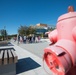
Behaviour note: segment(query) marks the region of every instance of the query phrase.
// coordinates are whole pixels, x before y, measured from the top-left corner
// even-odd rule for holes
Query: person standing
[[[26,43],[26,36],[24,36],[24,43]]]
[[[20,43],[24,42],[23,41],[22,36],[20,36]]]
[[[20,36],[18,36],[18,45],[20,41]]]

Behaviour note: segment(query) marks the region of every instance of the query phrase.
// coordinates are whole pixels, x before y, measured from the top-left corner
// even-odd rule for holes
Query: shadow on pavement
[[[29,57],[28,58],[24,58],[17,61],[19,62],[16,64],[16,74],[17,74],[30,70],[40,67],[42,65],[40,65],[32,59]]]

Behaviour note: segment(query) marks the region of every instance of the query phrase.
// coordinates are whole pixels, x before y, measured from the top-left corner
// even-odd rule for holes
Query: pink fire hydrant
[[[76,12],[74,12],[74,10],[73,6],[69,6],[68,9],[68,13],[65,14],[59,17],[57,22],[56,29],[51,32],[48,33],[48,36],[50,40],[52,43],[52,44],[48,46],[48,47],[44,49],[44,59],[49,68],[53,73],[53,74],[58,75],[76,75]]]

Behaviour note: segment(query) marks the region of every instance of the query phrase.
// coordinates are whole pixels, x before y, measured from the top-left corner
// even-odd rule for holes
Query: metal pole
[[[4,41],[5,39],[5,25],[4,27]]]

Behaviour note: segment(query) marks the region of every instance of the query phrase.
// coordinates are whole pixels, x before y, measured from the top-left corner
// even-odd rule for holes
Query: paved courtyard
[[[13,47],[14,48],[16,53],[18,56],[18,61],[16,65],[16,75],[49,75],[47,74],[52,75],[51,70],[50,72],[48,68],[45,64],[45,62],[43,67],[43,58],[42,60],[43,52],[44,48],[48,46],[49,44],[49,42],[45,42],[45,41],[40,43],[26,44],[21,44],[17,45],[17,43],[12,41],[10,42],[14,45],[8,46],[5,47]],[[45,67],[46,71],[44,69]]]
[[[16,43],[12,42],[14,45],[15,51],[16,49],[16,53],[18,56],[18,60],[19,58],[17,65],[17,70],[16,68],[17,72],[17,75],[31,75],[29,74],[34,75],[48,75],[48,73],[44,70],[43,63],[42,54],[43,56],[43,49],[49,45],[49,42],[44,42],[46,41],[40,43],[26,44],[21,44],[17,45]],[[48,70],[47,66],[45,64],[46,69],[50,74],[51,75],[53,74],[49,71]]]
[[[44,48],[45,48],[49,46],[49,42],[40,42],[42,43],[38,43],[26,44],[19,44],[20,47],[36,55],[41,58],[43,58]]]

